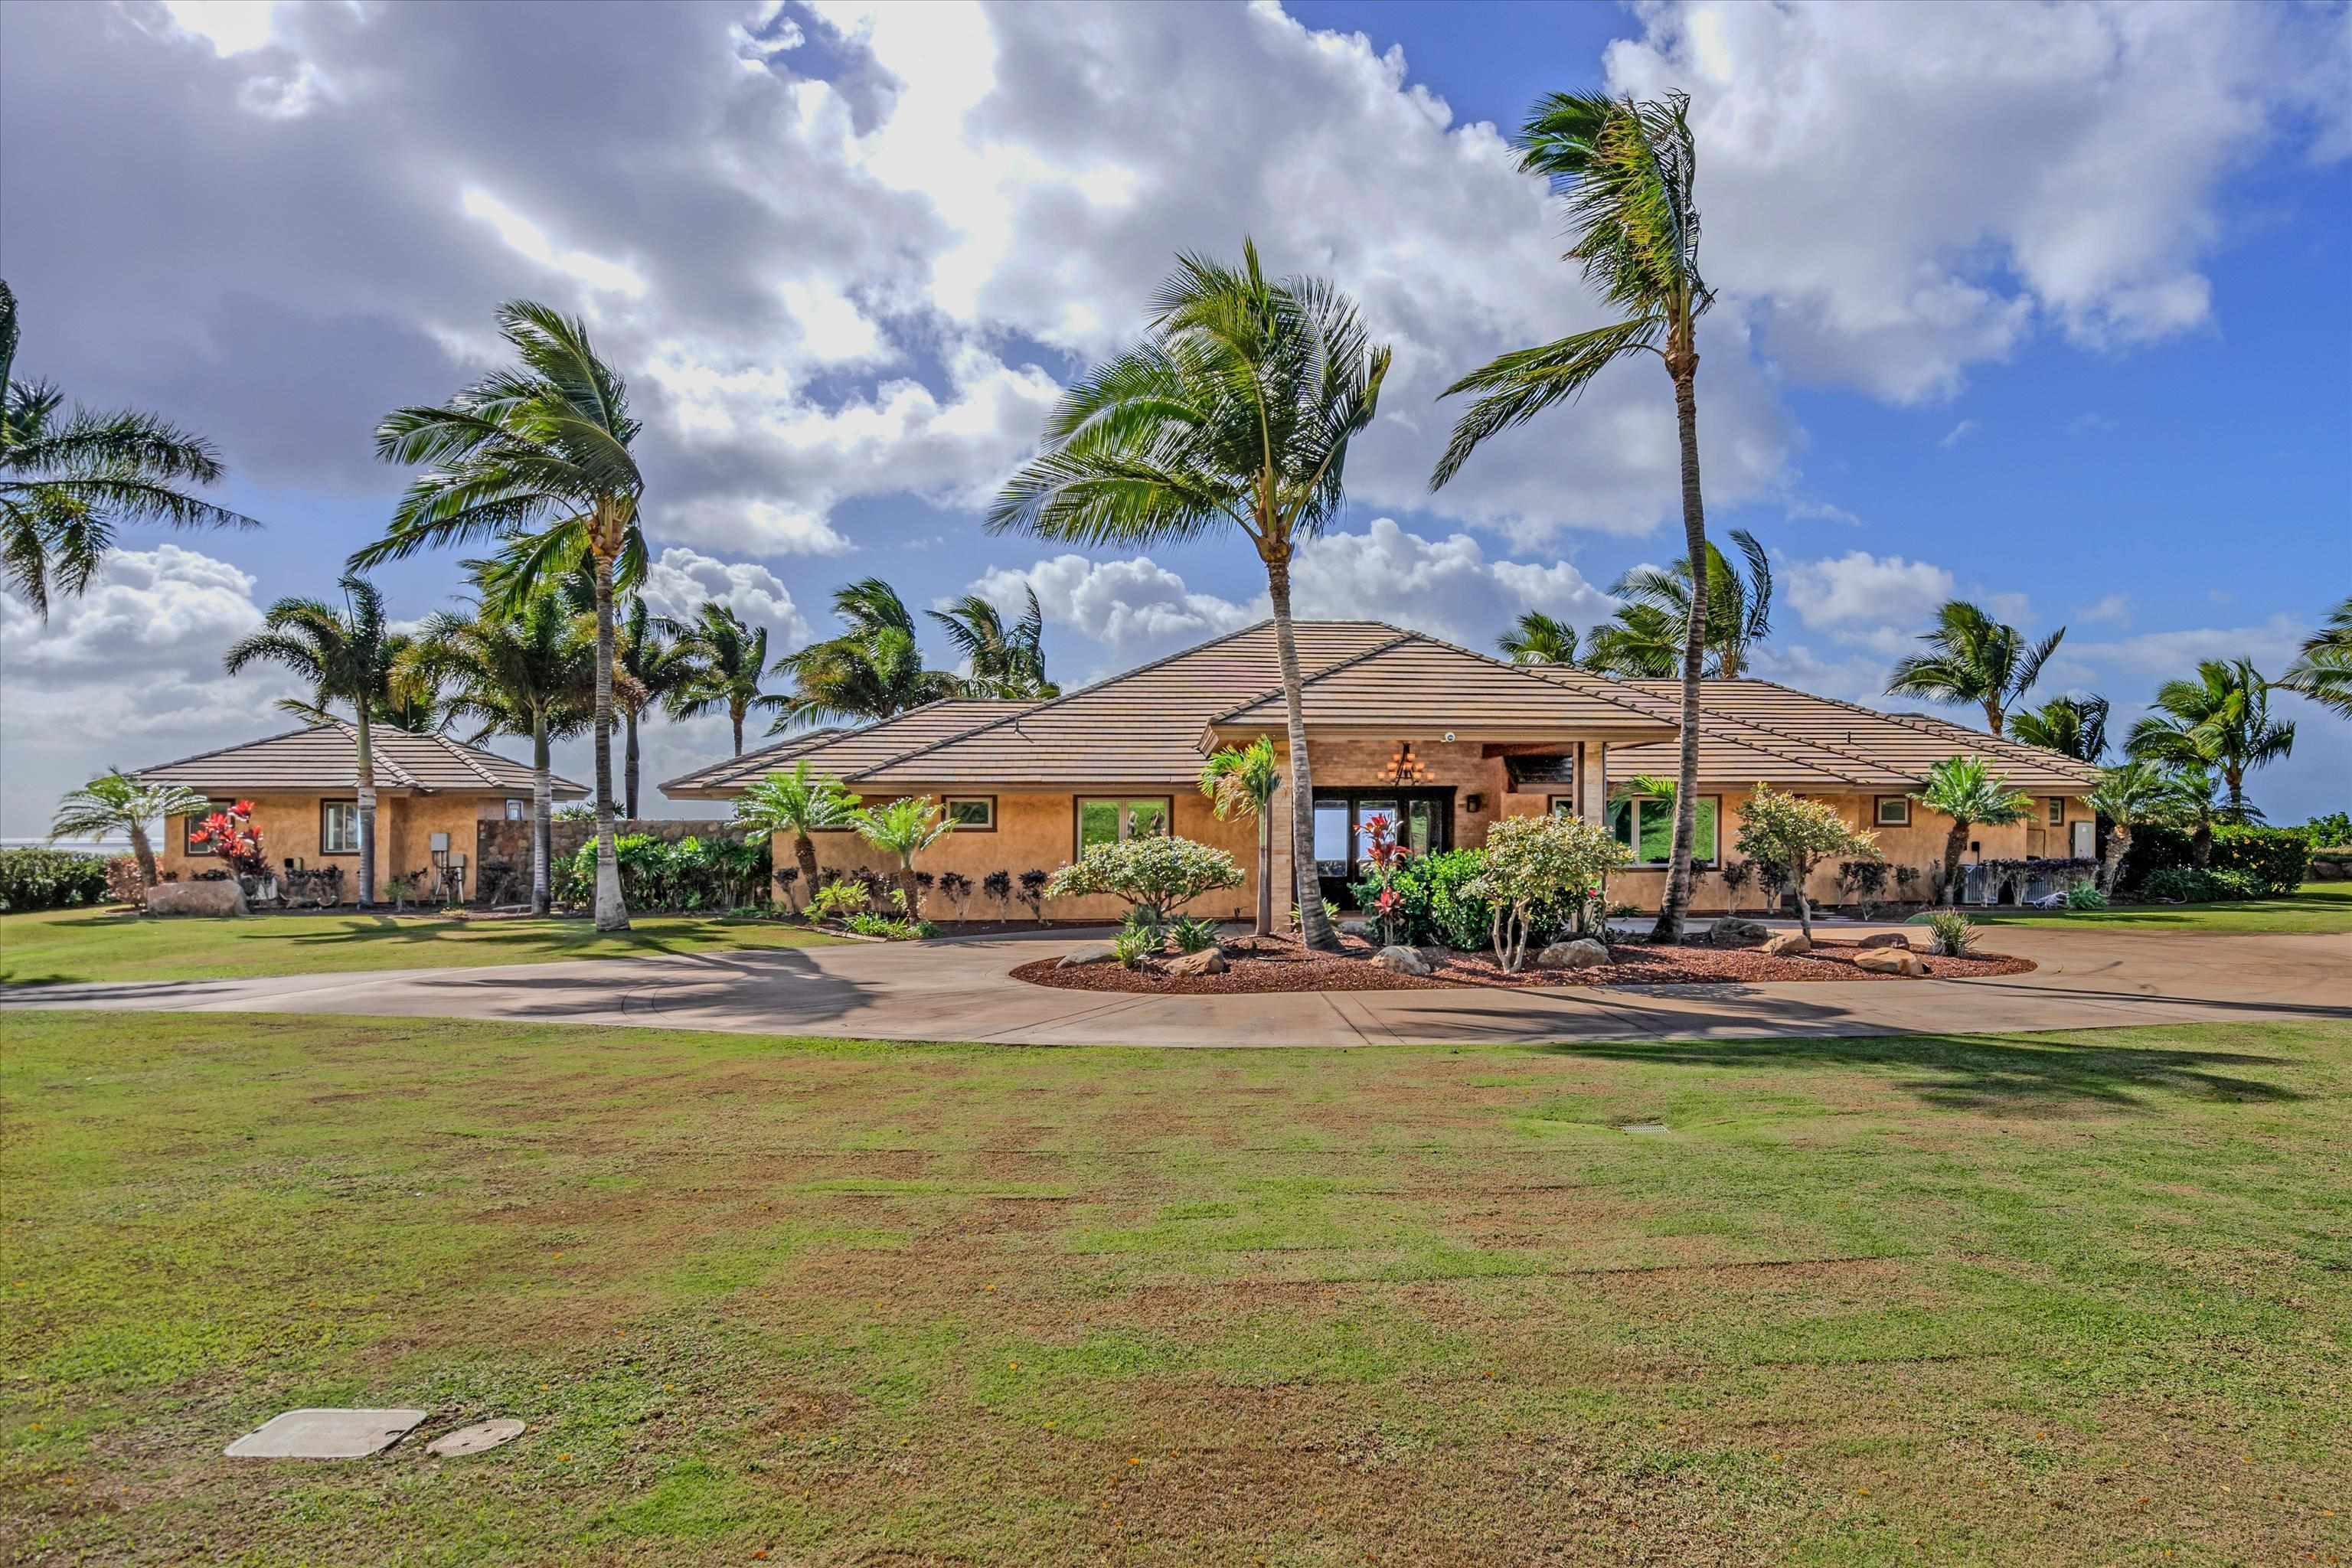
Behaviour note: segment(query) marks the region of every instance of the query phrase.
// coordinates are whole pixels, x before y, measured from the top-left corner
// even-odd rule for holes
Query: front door
[[[1371,835],[1367,824],[1374,816],[1387,819],[1391,833],[1416,855],[1450,848],[1454,790],[1449,788],[1420,790],[1317,791],[1314,810],[1314,847],[1318,879],[1326,903],[1337,910],[1355,907],[1350,885],[1365,876]]]

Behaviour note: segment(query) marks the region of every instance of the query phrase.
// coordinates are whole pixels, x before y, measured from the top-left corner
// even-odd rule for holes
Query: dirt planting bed
[[[1394,973],[1370,962],[1374,948],[1360,939],[1344,937],[1340,954],[1318,953],[1287,938],[1249,938],[1223,944],[1229,966],[1220,974],[1177,977],[1148,969],[1128,970],[1112,960],[1061,968],[1055,960],[1032,961],[1010,971],[1013,978],[1056,988],[1161,994],[1343,991],[1487,986],[1530,988],[1800,982],[1889,982],[1903,978],[1864,971],[1854,962],[1865,950],[1857,943],[1819,940],[1809,955],[1775,957],[1752,949],[1612,943],[1610,963],[1576,971],[1538,970],[1531,965],[1515,975],[1504,973],[1490,952],[1458,952],[1431,947],[1421,950],[1435,968],[1428,978]],[[2036,968],[2030,960],[1995,954],[1950,958],[1920,953],[1931,979],[1971,978],[2021,973]]]

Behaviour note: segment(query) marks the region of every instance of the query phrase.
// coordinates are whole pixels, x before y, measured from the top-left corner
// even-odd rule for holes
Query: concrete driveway
[[[1685,1039],[2018,1031],[2191,1022],[2352,1018],[2352,935],[2125,932],[2107,928],[1993,928],[1985,946],[2036,960],[2035,973],[1976,980],[1507,990],[1487,988],[1259,995],[1140,996],[1041,988],[1010,979],[1011,967],[1082,944],[1086,933],[1056,931],[896,945],[866,945],[224,981],[17,987],[0,994],[0,1007],[332,1013],[655,1026],[902,1040],[957,1040],[1023,1045],[1118,1044],[1159,1047],[1306,1047],[1593,1039]],[[1840,923],[1840,937],[1874,929]]]

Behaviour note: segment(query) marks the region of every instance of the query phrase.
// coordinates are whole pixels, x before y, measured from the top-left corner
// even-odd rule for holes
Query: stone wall
[[[477,826],[468,901],[478,904],[491,902],[521,902],[529,900],[532,824],[528,820],[483,819]],[[674,843],[689,837],[708,839],[726,836],[734,830],[730,819],[615,819],[615,836],[642,836]],[[572,856],[593,837],[594,821],[558,819],[551,824],[553,856],[558,864]],[[511,877],[511,887],[500,891]]]

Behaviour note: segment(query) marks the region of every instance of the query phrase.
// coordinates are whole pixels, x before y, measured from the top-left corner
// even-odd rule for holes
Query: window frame
[[[2047,797],[2048,804],[2046,826],[2054,827],[2064,826],[2066,816],[2066,797],[2060,795]]]
[[[1573,795],[1563,795],[1554,794],[1548,796],[1548,808],[1549,815],[1558,816],[1564,815],[1571,818],[1580,817],[1576,798]]]
[[[318,852],[322,858],[329,857],[356,858],[360,853],[360,832],[357,800],[350,797],[321,797],[319,802],[319,816]],[[328,825],[331,809],[347,805],[351,810],[351,847],[347,848],[330,848],[328,842]]]
[[[1085,807],[1090,804],[1110,803],[1119,806],[1119,835],[1116,842],[1128,842],[1135,836],[1130,831],[1131,806],[1139,804],[1153,804],[1162,807],[1160,837],[1173,837],[1173,795],[1073,795],[1073,860],[1082,858],[1087,848],[1084,839]]]
[[[1633,808],[1629,819],[1630,842],[1625,847],[1638,855],[1641,837],[1640,806],[1644,803],[1662,803],[1665,797],[1642,795],[1612,797],[1606,805],[1612,813],[1615,806],[1624,805]],[[1704,858],[1694,856],[1691,863],[1695,871],[1716,868],[1721,862],[1723,821],[1723,796],[1719,794],[1702,793],[1694,796],[1698,803],[1713,802],[1716,812],[1717,848],[1714,856]],[[1666,869],[1671,864],[1671,858],[1658,860],[1635,860],[1626,868],[1632,870]],[[1604,817],[1604,826],[1608,826],[1613,837],[1613,822]]]
[[[993,795],[957,795],[940,796],[942,807],[952,820],[955,806],[961,804],[980,804],[985,806],[985,821],[975,824],[958,820],[953,830],[958,833],[992,833],[997,831],[997,796]]]
[[[504,799],[504,814],[502,820],[512,822],[528,822],[531,820],[530,801],[507,795]]]
[[[182,817],[181,847],[184,858],[217,858],[219,852],[215,847],[193,843],[190,837],[211,815],[226,813],[235,802],[235,797],[208,797],[203,813],[185,815]]]
[[[1912,810],[1913,803],[1908,795],[1881,795],[1874,797],[1873,825],[1876,827],[1908,826],[1913,826]],[[1900,817],[1889,819],[1885,813],[1889,805],[1900,805]]]

